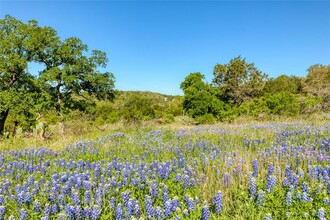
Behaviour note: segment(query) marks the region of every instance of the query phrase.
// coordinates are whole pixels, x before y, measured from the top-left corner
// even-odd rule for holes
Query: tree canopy
[[[92,95],[99,99],[113,100],[114,96],[114,75],[108,72],[101,72],[100,69],[106,67],[108,60],[104,52],[97,50],[93,50],[89,53],[87,45],[82,42],[79,38],[73,37],[62,40],[55,30],[50,27],[41,27],[35,19],[25,23],[7,15],[4,19],[0,19],[0,130],[0,135],[3,133],[5,121],[11,111],[18,111],[29,112],[32,108],[41,107],[37,104],[41,102],[43,106],[54,107],[60,116],[63,106],[68,109],[72,109],[76,107],[73,99],[74,95],[83,97],[85,93]],[[28,72],[28,65],[33,62],[38,63],[45,68],[37,74]]]
[[[231,101],[237,105],[239,105],[245,100],[255,97],[263,90],[267,76],[267,75],[258,70],[253,63],[247,63],[246,60],[239,56],[234,58],[227,64],[216,64],[213,73],[214,77],[213,82],[215,86],[219,89],[219,95],[222,100]]]
[[[301,114],[308,114],[322,110],[326,112],[330,110],[330,65],[326,66],[322,65],[313,65],[308,70],[308,75],[304,77],[281,75],[275,78],[268,78],[267,75],[258,70],[253,63],[247,63],[246,60],[239,56],[230,60],[229,64],[216,64],[214,68],[212,84],[208,84],[204,82],[204,75],[198,72],[189,74],[180,85],[184,93],[183,109],[194,118],[206,117],[207,118],[213,117],[219,120],[232,120],[241,115],[260,117],[275,115],[279,115],[295,117]]]

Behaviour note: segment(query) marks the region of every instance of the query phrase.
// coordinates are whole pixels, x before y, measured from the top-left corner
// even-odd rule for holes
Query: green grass
[[[203,202],[207,201],[210,205],[211,219],[264,219],[268,212],[275,219],[301,219],[306,212],[306,219],[315,219],[319,208],[323,207],[329,215],[330,209],[323,201],[327,196],[327,183],[323,180],[310,180],[309,166],[321,166],[324,170],[328,165],[329,161],[318,161],[318,155],[329,156],[329,150],[320,149],[322,142],[330,137],[330,123],[311,123],[305,122],[274,123],[220,124],[199,126],[167,125],[157,126],[150,124],[143,124],[127,126],[123,124],[109,125],[97,128],[84,124],[80,131],[72,124],[66,125],[66,133],[59,134],[56,127],[52,127],[50,131],[52,136],[44,141],[35,137],[10,139],[0,142],[1,151],[16,150],[34,148],[42,146],[57,151],[61,159],[76,161],[83,160],[97,163],[101,161],[110,162],[115,155],[121,162],[150,164],[156,161],[160,163],[178,159],[178,149],[184,158],[186,168],[172,173],[167,181],[157,178],[147,180],[165,184],[169,189],[169,197],[178,196],[182,207],[175,213],[185,219],[200,219]],[[286,204],[285,199],[288,188],[281,185],[285,175],[285,169],[288,165],[293,167],[293,172],[297,173],[298,168],[303,169],[305,176],[300,178],[298,186],[294,193],[293,203],[290,207]],[[259,175],[256,179],[258,188],[266,192],[265,204],[259,207],[256,203],[257,198],[249,195],[249,185],[248,176],[253,171],[252,163],[255,158],[259,161]],[[143,210],[144,196],[150,193],[147,184],[145,189],[138,189],[130,185],[126,185],[105,195],[107,200],[111,197],[120,198],[120,193],[126,190],[131,190],[131,196],[140,200],[142,210]],[[200,182],[183,190],[183,182],[178,183],[174,181],[177,172],[183,174],[188,168]],[[269,164],[273,164],[275,168],[276,184],[272,193],[265,190],[267,182],[266,176]],[[199,202],[196,206],[195,211],[188,216],[183,216],[182,211],[187,208],[184,199],[185,194],[198,198]],[[220,190],[223,195],[223,211],[217,215],[212,204],[213,196]],[[308,184],[312,200],[305,203],[296,198],[301,192],[301,185],[304,181]],[[58,173],[71,171],[65,168],[60,168],[54,165],[54,160],[52,156],[45,156],[42,161],[51,160],[51,165],[47,173],[51,174],[54,170]],[[114,218],[115,212],[104,205],[102,219]],[[21,181],[16,181],[14,176],[9,177],[13,183],[23,183],[30,175],[23,172]],[[83,151],[77,147],[76,142],[89,142],[88,147]],[[153,199],[153,205],[163,207],[160,194],[157,199]],[[11,214],[17,215],[12,211],[19,209],[13,202],[8,205]],[[227,173],[230,177],[230,185],[226,186],[223,182],[223,178]],[[8,156],[7,160],[29,160],[29,158],[22,156],[18,158]],[[324,185],[321,191],[312,197],[312,194],[320,184]],[[289,149],[281,156],[277,156],[285,144]],[[47,203],[46,195],[39,197],[43,204]],[[41,174],[34,174],[35,179],[40,179]],[[113,135],[119,132],[124,135],[120,136]],[[121,180],[123,176],[119,175],[117,181]],[[26,210],[31,210],[31,206],[26,206]],[[291,134],[286,137],[278,134],[285,134]],[[68,149],[64,150],[66,146],[74,146]],[[47,176],[48,181],[51,176]],[[1,181],[5,180],[1,176]]]

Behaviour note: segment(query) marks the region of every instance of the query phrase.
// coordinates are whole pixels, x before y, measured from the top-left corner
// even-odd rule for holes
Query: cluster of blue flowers
[[[0,153],[0,219],[102,219],[206,219],[221,217],[230,207],[226,205],[227,195],[232,191],[244,190],[249,200],[253,202],[253,209],[261,211],[270,205],[272,196],[277,195],[286,210],[290,210],[297,205],[308,205],[316,201],[323,201],[321,206],[319,202],[312,210],[304,210],[304,214],[298,216],[290,212],[284,212],[287,216],[299,218],[305,215],[323,219],[329,214],[330,178],[330,132],[311,127],[300,129],[294,127],[293,131],[288,131],[287,125],[273,126],[268,127],[250,126],[254,129],[274,129],[274,141],[269,144],[265,138],[248,138],[242,133],[242,148],[246,153],[239,152],[237,145],[221,137],[216,144],[204,138],[191,139],[192,136],[202,136],[210,133],[221,136],[229,135],[231,131],[211,127],[174,131],[171,140],[168,140],[168,133],[158,130],[142,133],[138,136],[121,133],[116,133],[103,137],[97,141],[82,141],[57,151],[45,148],[4,151]],[[265,219],[273,219],[279,216],[273,216],[270,209],[263,215]],[[200,195],[202,185],[210,195]],[[212,187],[206,188],[212,178]]]

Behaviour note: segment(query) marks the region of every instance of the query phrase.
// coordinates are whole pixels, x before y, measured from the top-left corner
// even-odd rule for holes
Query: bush
[[[155,112],[151,105],[151,100],[145,97],[137,95],[133,95],[128,99],[120,110],[120,113],[123,119],[129,122],[134,122],[142,120],[149,120],[155,118]]]
[[[163,118],[165,122],[166,123],[170,123],[174,122],[175,118],[174,120],[174,115],[172,114],[166,114]]]
[[[109,113],[107,117],[106,122],[112,124],[117,122],[120,121],[120,115],[117,111],[113,111]]]
[[[272,114],[275,114],[285,116],[298,116],[300,112],[300,104],[298,100],[295,95],[292,94],[287,92],[281,92],[268,96],[266,99],[266,103]]]
[[[322,106],[323,99],[320,97],[309,95],[305,97],[302,97],[301,106],[301,113],[312,113],[317,112],[321,110]]]
[[[216,123],[216,118],[211,114],[206,114],[201,116],[200,116],[196,118],[196,121],[201,124],[212,124]]]
[[[248,116],[259,117],[260,115],[269,114],[271,110],[268,108],[266,100],[263,96],[259,98],[247,101],[245,101],[239,106],[238,110],[240,115],[244,115]]]

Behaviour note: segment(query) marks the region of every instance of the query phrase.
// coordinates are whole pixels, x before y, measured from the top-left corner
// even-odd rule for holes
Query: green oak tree
[[[213,84],[218,88],[219,94],[219,98],[224,101],[228,103],[232,102],[234,104],[238,106],[244,101],[254,97],[258,96],[264,87],[267,75],[258,70],[253,63],[248,63],[239,56],[234,58],[227,64],[216,64],[214,68],[213,75],[214,75]]]
[[[306,94],[322,98],[323,101],[322,106],[322,110],[326,111],[330,111],[330,65],[323,65],[318,64],[311,66],[308,70],[308,75],[304,78],[303,83],[303,90]]]
[[[301,78],[294,76],[281,75],[276,78],[272,78],[268,79],[265,85],[264,89],[264,93],[268,93],[272,94],[280,92],[288,92],[293,94],[297,94],[301,92]]]
[[[209,84],[204,81],[205,77],[200,72],[196,72],[188,75],[181,84],[180,87],[183,90],[184,94],[183,108],[188,114],[194,118],[208,114],[212,114],[213,116],[218,117],[220,112],[223,107],[223,103],[215,96],[216,92],[214,88]]]
[[[3,134],[6,120],[10,112],[18,114],[36,112],[46,109],[55,108],[59,116],[63,108],[68,109],[77,108],[82,99],[78,99],[74,97],[80,96],[87,100],[86,94],[95,96],[98,99],[103,99],[112,100],[114,97],[114,77],[112,73],[99,71],[101,68],[105,68],[108,60],[104,52],[97,50],[88,51],[88,47],[79,38],[73,37],[63,40],[58,35],[56,31],[50,27],[40,27],[37,21],[33,20],[25,23],[7,15],[4,19],[0,19],[0,135]],[[29,73],[28,66],[33,62],[41,64],[44,68],[38,75]]]
[[[0,136],[3,135],[5,122],[9,114],[10,110],[16,107],[20,104],[25,104],[21,102],[29,89],[30,89],[28,85],[32,77],[27,70],[28,64],[32,57],[30,52],[27,47],[28,42],[31,41],[30,37],[30,30],[26,24],[10,16],[5,16],[5,18],[0,20]]]
[[[39,73],[39,79],[49,85],[49,93],[52,95],[54,104],[58,115],[61,115],[62,108],[70,109],[76,107],[72,104],[78,101],[74,100],[74,96],[79,96],[86,99],[85,94],[93,95],[97,98],[111,100],[114,98],[114,77],[112,73],[106,72],[102,72],[98,69],[106,67],[108,60],[105,52],[97,50],[92,50],[89,56],[87,55],[88,51],[88,46],[82,42],[79,38],[71,37],[64,40],[61,40],[54,31],[45,30],[44,32],[40,31],[38,33],[38,38],[41,39],[46,38],[43,44],[39,45],[40,50],[38,50],[34,57],[36,62],[38,62],[44,65],[45,69]]]

